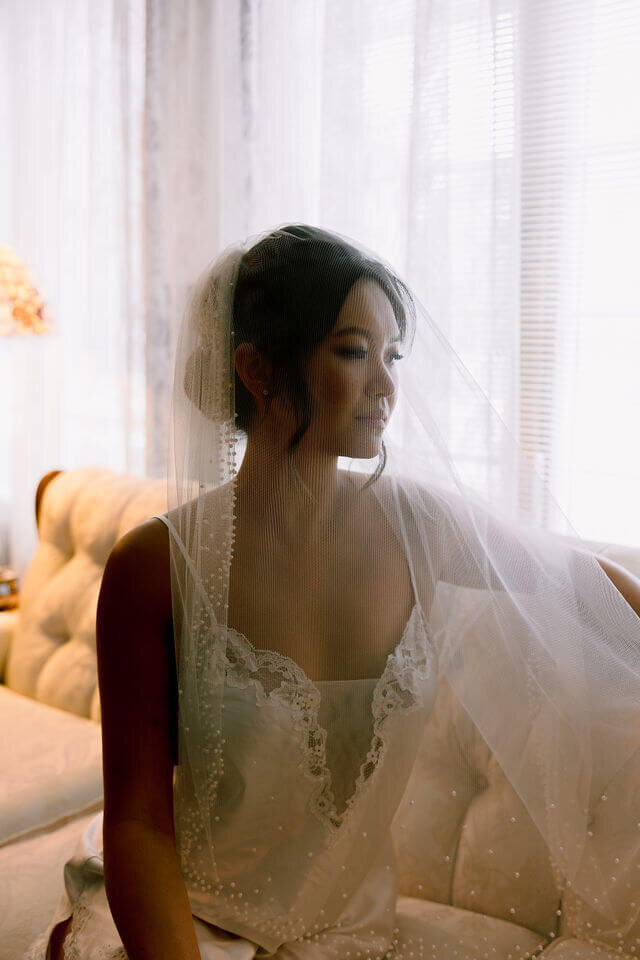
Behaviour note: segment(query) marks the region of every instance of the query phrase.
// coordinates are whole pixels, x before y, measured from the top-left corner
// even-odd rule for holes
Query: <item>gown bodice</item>
[[[390,828],[411,772],[424,724],[435,700],[437,681],[437,654],[417,598],[401,637],[378,678],[313,682],[293,659],[272,650],[256,650],[242,633],[222,625],[226,654],[221,698],[219,747],[222,752],[222,774],[211,783],[208,811],[203,814],[186,771],[178,763],[174,787],[174,814],[181,867],[194,915],[274,951],[282,942],[315,936],[328,926],[339,924],[368,889],[369,929],[384,940],[392,924],[397,882]]]

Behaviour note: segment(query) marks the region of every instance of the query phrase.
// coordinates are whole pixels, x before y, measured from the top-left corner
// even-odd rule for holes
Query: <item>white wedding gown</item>
[[[204,838],[189,834],[190,811],[176,808],[177,822],[183,821],[181,863],[203,960],[243,960],[258,956],[312,960],[423,957],[421,920],[405,917],[400,928],[396,924],[397,875],[390,825],[407,783],[424,726],[436,698],[439,656],[427,631],[414,582],[415,604],[402,636],[378,679],[312,682],[293,660],[275,652],[255,650],[244,635],[226,627],[234,655],[225,680],[225,770],[216,801],[221,826],[213,841],[219,881],[204,885],[197,851],[207,847]],[[45,960],[49,935],[55,924],[73,914],[73,924],[64,944],[68,960],[111,960],[127,957],[109,910],[103,879],[102,813],[94,818],[79,840],[75,855],[65,866],[60,906],[44,937],[30,949],[29,960]],[[253,893],[251,910],[243,905],[244,889]],[[212,925],[231,932],[223,937]]]

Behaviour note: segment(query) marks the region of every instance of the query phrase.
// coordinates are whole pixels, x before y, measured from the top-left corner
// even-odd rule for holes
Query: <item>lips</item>
[[[372,415],[368,416],[362,416],[356,417],[356,419],[370,423],[377,426],[384,426],[386,423],[386,418],[381,415]]]

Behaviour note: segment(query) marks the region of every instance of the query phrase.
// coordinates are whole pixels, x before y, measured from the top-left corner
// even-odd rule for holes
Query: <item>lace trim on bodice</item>
[[[426,682],[432,675],[434,648],[428,636],[420,605],[416,602],[399,643],[387,659],[385,669],[375,685],[372,696],[373,734],[365,760],[361,765],[354,789],[342,813],[338,813],[326,756],[327,733],[319,722],[321,691],[292,658],[274,651],[255,649],[245,636],[231,627],[227,627],[227,653],[225,667],[225,681],[228,686],[241,689],[253,688],[258,706],[278,703],[291,715],[294,728],[299,732],[304,756],[304,772],[316,785],[312,802],[312,810],[335,837],[383,761],[387,750],[386,730],[389,718],[397,711],[411,712],[423,706],[425,700]],[[266,672],[280,677],[280,684],[268,693],[256,675],[260,672]]]
[[[241,689],[254,688],[257,706],[277,703],[289,712],[295,730],[299,733],[304,757],[304,772],[316,784],[311,807],[334,840],[383,761],[388,747],[387,728],[389,718],[398,711],[409,713],[424,706],[427,695],[427,680],[433,678],[432,667],[439,657],[433,639],[428,633],[412,574],[412,585],[415,603],[400,641],[387,659],[384,671],[375,684],[372,697],[373,734],[365,760],[361,765],[352,795],[347,799],[344,811],[338,814],[326,752],[327,733],[319,722],[321,694],[318,688],[293,659],[275,651],[255,648],[244,634],[228,626],[220,628],[226,633],[226,654],[222,658],[226,685]],[[207,596],[191,560],[174,527],[165,515],[157,515],[174,537],[202,593],[206,606]],[[280,677],[280,683],[267,694],[257,675],[261,671]]]

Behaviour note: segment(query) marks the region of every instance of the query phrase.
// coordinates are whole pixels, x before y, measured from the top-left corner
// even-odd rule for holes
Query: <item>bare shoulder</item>
[[[137,610],[144,610],[145,616],[152,615],[154,620],[168,622],[171,615],[171,592],[168,530],[161,520],[154,518],[137,525],[120,538],[109,555],[103,580],[103,589],[117,593],[121,599],[126,597],[133,601]]]

